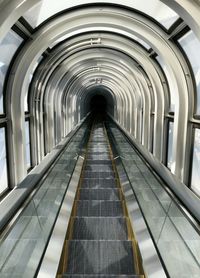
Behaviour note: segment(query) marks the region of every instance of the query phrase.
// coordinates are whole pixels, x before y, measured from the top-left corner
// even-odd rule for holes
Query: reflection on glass
[[[195,129],[194,147],[193,153],[192,176],[191,186],[194,191],[200,196],[200,129]]]
[[[5,128],[0,128],[0,193],[2,193],[6,188],[7,190],[8,185],[7,174],[7,169],[6,152],[5,135]]]
[[[24,18],[28,21],[30,25],[34,28],[50,17],[59,12],[66,9],[79,5],[87,3],[102,3],[102,0],[75,0],[77,1],[71,0],[67,0],[69,1],[63,0],[56,1],[48,0],[43,0],[38,4],[37,4],[30,9],[24,14]],[[150,16],[155,19],[168,29],[178,18],[178,16],[173,10],[163,3],[158,0],[145,1],[137,0],[124,0],[123,5],[127,6],[140,11]],[[112,3],[118,4],[122,4],[122,0],[113,0]],[[104,3],[110,3],[110,0],[104,0]]]
[[[30,132],[29,121],[25,121],[25,129],[26,145],[26,156],[27,168],[28,170],[31,166],[30,151]]]
[[[169,169],[173,170],[173,163],[174,165],[173,160],[172,150],[173,146],[173,132],[174,124],[173,122],[169,122],[168,138],[168,148],[167,161],[167,165]]]
[[[197,107],[196,113],[199,114],[200,114],[200,58],[199,56],[200,42],[192,31],[191,31],[186,34],[180,39],[178,40],[180,44],[184,50],[191,64],[195,77],[197,89],[197,104],[196,109]]]
[[[11,29],[6,35],[2,41],[0,41],[0,114],[4,113],[3,112],[3,88],[6,75],[7,71],[13,56],[21,43],[22,43],[23,39],[13,31]]]

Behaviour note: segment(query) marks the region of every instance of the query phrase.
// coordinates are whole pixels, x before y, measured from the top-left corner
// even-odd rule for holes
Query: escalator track
[[[104,124],[101,119],[96,119],[93,124],[86,152],[84,164],[81,175],[68,230],[57,275],[57,277],[75,278],[82,277],[136,277],[145,277],[133,231],[130,223],[122,190],[120,184],[111,149]]]

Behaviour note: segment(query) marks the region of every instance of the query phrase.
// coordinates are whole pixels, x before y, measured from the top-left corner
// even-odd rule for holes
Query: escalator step
[[[91,142],[90,141],[89,148],[97,148],[95,147],[100,148],[107,148],[108,150],[108,144],[105,142],[101,142],[97,141],[95,142]]]
[[[88,274],[84,275],[80,274],[81,275],[71,274],[73,275],[64,274],[66,275],[58,276],[58,278],[64,277],[62,278],[145,278],[145,276],[143,275],[117,275],[116,277],[115,273],[113,276],[112,274],[108,275],[92,275]]]
[[[112,164],[110,165],[104,165],[103,163],[99,165],[89,164],[91,165],[86,165],[84,169],[86,171],[90,171],[95,172],[93,171],[98,172],[109,172],[113,171]]]
[[[86,217],[82,218],[76,218],[74,219],[72,240],[127,240],[128,238],[127,227],[126,222],[126,218],[102,217]]]
[[[93,165],[100,165],[98,164],[108,165],[112,166],[112,163],[110,159],[104,160],[91,160],[87,159],[86,162],[86,166]]]
[[[104,200],[115,201],[120,200],[119,191],[118,189],[80,189],[80,195],[79,199],[82,200]]]
[[[95,134],[93,133],[90,139],[90,143],[93,142],[98,142],[102,143],[107,144],[107,141],[104,135],[105,134]]]
[[[86,178],[107,178],[105,179],[115,178],[114,172],[112,171],[103,172],[97,171],[84,171],[83,177]]]
[[[95,155],[104,155],[109,156],[109,150],[107,149],[98,149],[100,150],[96,149],[97,150],[91,149],[92,150],[88,149],[87,154],[90,155],[90,154]]]
[[[115,179],[105,179],[101,178],[103,179],[83,179],[82,181],[81,188],[89,188],[93,189],[98,188],[115,188],[115,189],[117,188],[116,181]]]
[[[69,251],[70,256],[68,258],[67,269],[66,273],[71,274],[113,274],[117,275],[124,274],[128,274],[128,275],[136,273],[134,267],[133,260],[133,256],[132,245],[131,241],[97,241],[93,240],[87,241],[77,241],[71,240],[68,245]]]
[[[123,211],[122,202],[118,201],[89,201],[85,200],[87,201],[78,201],[76,202],[77,206],[77,216],[82,217],[98,217],[96,216],[105,217],[123,217]]]
[[[108,152],[109,150],[108,145],[104,144],[100,145],[99,146],[97,142],[96,144],[90,144],[87,150],[89,152],[95,152],[93,153],[98,152],[104,152],[104,151]]]
[[[109,160],[110,158],[109,153],[98,153],[96,154],[92,153],[88,153],[87,155],[87,159],[94,160]]]
[[[107,143],[107,140],[106,140],[104,135],[103,134],[101,135],[95,135],[93,133],[90,139],[90,142],[97,142],[95,141],[99,142],[103,142]]]

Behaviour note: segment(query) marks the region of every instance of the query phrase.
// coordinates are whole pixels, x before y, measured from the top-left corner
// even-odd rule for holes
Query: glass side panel
[[[23,40],[20,36],[15,33],[14,31],[10,30],[3,39],[3,40],[0,41],[0,113],[1,115],[4,111],[3,110],[3,91],[4,83],[7,71],[11,61],[16,51],[22,42]]]
[[[199,114],[200,114],[200,55],[199,57],[200,42],[192,31],[190,31],[181,38],[178,41],[185,52],[191,64],[194,74],[196,82],[197,92],[197,100],[196,113]]]
[[[75,158],[85,145],[88,138],[89,127],[85,122],[77,132],[68,144],[63,153],[60,157],[43,182],[32,197],[26,207],[22,211],[9,231],[0,238],[0,277],[18,278],[25,277],[35,277],[42,257],[48,243],[50,236],[64,197],[67,190],[70,179],[77,161]]]
[[[179,277],[184,278],[188,277],[195,278],[200,277],[200,251],[200,235],[192,225],[183,212],[164,188],[163,183],[159,180],[156,177],[140,156],[135,148],[129,144],[128,140],[118,128],[113,124],[109,122],[109,130],[113,135],[115,147],[117,151],[117,155],[121,156],[122,162],[130,181],[140,207],[149,229],[150,229],[155,244],[170,277],[177,278]],[[126,196],[130,197],[130,193]]]
[[[167,158],[167,164],[168,168],[172,170],[173,168],[173,157],[172,153],[173,145],[173,132],[174,124],[173,122],[169,122],[168,138],[168,143]]]
[[[30,150],[30,128],[29,121],[25,121],[25,128],[26,144],[26,156],[27,168],[28,170],[31,166]]]
[[[194,146],[193,154],[192,171],[192,177],[191,186],[194,191],[200,196],[200,129],[195,129]]]
[[[0,128],[0,194],[5,190],[6,190],[8,186],[7,171],[6,151],[5,134],[5,128]]]
[[[102,0],[75,0],[77,1],[71,0],[67,0],[69,1],[63,0],[56,1],[48,0],[43,0],[28,11],[24,14],[24,18],[28,21],[30,25],[34,28],[43,22],[50,17],[59,12],[66,9],[83,4],[102,3]],[[158,0],[145,1],[137,0],[124,0],[123,5],[127,6],[140,11],[150,16],[155,19],[165,27],[168,29],[178,18],[178,15],[170,8],[163,3]],[[113,0],[112,3],[117,4],[122,4],[122,0]],[[104,0],[103,3],[110,3],[110,0]]]

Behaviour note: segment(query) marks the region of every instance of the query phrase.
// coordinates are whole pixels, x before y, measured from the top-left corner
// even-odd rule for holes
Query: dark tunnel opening
[[[107,112],[107,101],[105,97],[101,95],[96,95],[92,97],[90,101],[90,110],[94,116],[100,115],[102,116],[106,116]]]

